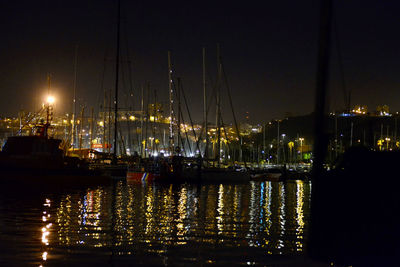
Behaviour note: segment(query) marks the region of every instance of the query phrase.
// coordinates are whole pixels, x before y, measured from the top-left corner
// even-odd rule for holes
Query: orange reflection
[[[51,226],[52,228],[52,223],[47,221],[50,219],[50,213],[47,209],[42,212],[42,222],[46,224],[40,229],[41,233],[41,242],[43,245],[43,251],[41,255],[41,260],[46,262],[48,257],[47,246],[49,246],[50,240],[49,242],[50,230]],[[50,199],[45,199],[45,203],[43,205],[46,209],[51,207],[51,203]],[[39,265],[42,266],[44,265]]]

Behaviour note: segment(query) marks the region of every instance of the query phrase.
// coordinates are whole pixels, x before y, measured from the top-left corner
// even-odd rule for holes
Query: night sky
[[[313,111],[318,41],[319,1],[266,1],[262,4],[250,1],[217,1],[213,3],[189,1],[179,3],[170,1],[133,1],[121,0],[122,9],[121,28],[121,77],[120,106],[139,109],[141,86],[149,81],[152,98],[156,89],[158,99],[166,102],[168,94],[167,50],[172,50],[172,59],[176,76],[180,77],[195,119],[200,121],[202,117],[202,46],[207,48],[208,82],[214,81],[216,74],[216,47],[219,42],[227,77],[232,91],[235,110],[240,121],[244,120],[247,111],[251,122],[265,122],[275,118],[282,118],[288,114],[303,115]],[[0,115],[16,115],[20,109],[31,110],[38,108],[47,93],[47,72],[52,74],[52,90],[57,98],[56,112],[59,114],[72,111],[75,49],[78,45],[77,84],[78,104],[97,109],[103,100],[103,88],[114,88],[117,9],[116,1],[95,0],[89,1],[23,1],[5,1],[0,2],[0,86],[2,94],[0,101]],[[331,110],[344,108],[342,75],[343,70],[346,89],[352,91],[352,104],[365,104],[372,112],[377,105],[388,104],[393,112],[400,110],[400,74],[400,41],[398,12],[400,5],[397,1],[334,1],[335,29],[332,37],[330,103]],[[222,95],[226,120],[230,120],[226,90]],[[133,78],[133,91],[129,89],[128,76]],[[132,67],[129,76],[128,61]]]

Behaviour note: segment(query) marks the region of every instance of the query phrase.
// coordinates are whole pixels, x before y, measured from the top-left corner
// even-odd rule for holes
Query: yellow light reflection
[[[233,225],[233,236],[236,237],[237,237],[240,223],[240,217],[241,211],[240,207],[241,193],[238,186],[235,186],[234,190],[233,205],[234,224]]]
[[[265,199],[264,204],[265,218],[264,216],[265,223],[265,227],[264,231],[268,237],[270,235],[270,231],[272,224],[272,220],[271,218],[272,214],[271,210],[272,194],[272,186],[270,181],[266,181],[264,187],[265,185],[265,191],[264,195]],[[271,239],[267,238],[265,240],[265,245],[268,245],[270,241],[270,240]]]
[[[280,227],[279,240],[278,238],[276,249],[280,250],[285,247],[284,241],[282,238],[285,234],[286,230],[285,227],[286,221],[285,204],[286,206],[285,199],[285,190],[284,185],[280,183],[278,187],[278,195],[279,199],[278,210],[278,223]]]
[[[256,235],[258,221],[257,210],[258,205],[257,200],[258,191],[256,187],[256,183],[251,181],[250,196],[249,219],[249,232],[247,236],[249,240],[249,246],[253,246],[255,245],[253,237]]]
[[[188,232],[185,226],[184,222],[186,218],[187,195],[187,191],[185,187],[182,187],[179,193],[179,200],[177,210],[179,217],[177,225],[176,224],[177,230],[177,235],[179,240],[184,240],[184,237],[187,233]],[[186,244],[186,242],[180,241],[181,242],[177,242],[177,244],[182,245]]]
[[[45,245],[44,246],[43,249],[47,249],[44,251],[42,251],[41,257],[42,261],[47,261],[48,257],[48,253],[46,250],[48,249],[45,247],[49,246],[50,227],[51,228],[52,227],[52,223],[48,221],[50,217],[50,215],[49,211],[45,210],[41,213],[43,223],[46,223],[40,230],[42,234],[41,237],[41,243]],[[46,208],[48,208],[51,206],[51,202],[50,199],[45,199],[45,203],[42,205]]]
[[[47,259],[48,252],[43,252],[42,255],[43,262],[44,261],[48,260]]]
[[[223,204],[224,196],[224,185],[220,184],[218,194],[218,199],[217,216],[216,218],[217,222],[218,234],[222,234],[224,229],[224,225],[223,221],[224,215],[224,202]]]
[[[296,219],[297,225],[296,234],[298,239],[301,239],[297,241],[296,242],[296,247],[297,251],[303,251],[303,244],[302,239],[303,239],[305,223],[304,220],[304,182],[302,181],[297,181],[296,183],[297,187],[296,196],[297,199],[296,204]]]
[[[152,184],[122,186],[118,184],[112,192],[107,189],[89,189],[78,194],[65,195],[61,197],[54,220],[57,225],[57,233],[50,231],[51,227],[48,211],[41,214],[43,223],[42,234],[43,251],[52,240],[53,234],[57,234],[58,242],[62,246],[107,247],[114,247],[116,255],[126,255],[132,252],[129,248],[141,246],[149,253],[166,253],[170,246],[193,244],[192,241],[213,245],[221,244],[234,247],[262,247],[265,254],[271,254],[304,251],[304,238],[306,229],[308,209],[309,183],[294,182],[289,185],[275,182],[251,182],[245,185],[230,184],[204,185],[195,188],[185,185],[156,186]],[[45,205],[50,205],[50,199]]]
[[[42,205],[45,206],[49,207],[52,205],[50,203],[52,202],[48,199],[46,199],[44,204]]]

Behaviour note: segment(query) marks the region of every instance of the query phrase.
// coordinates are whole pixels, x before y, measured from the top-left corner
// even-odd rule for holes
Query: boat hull
[[[85,186],[110,185],[112,182],[111,177],[101,175],[95,172],[84,172],[56,170],[49,171],[47,170],[30,170],[32,171],[24,170],[2,170],[0,173],[0,185],[17,186],[33,189],[34,188],[65,188]]]
[[[275,181],[276,182],[285,180],[282,178],[284,178],[282,173],[267,173],[265,177],[266,182],[267,181],[271,181],[273,182]]]
[[[156,181],[160,180],[160,174],[157,174],[149,172],[148,172],[129,171],[127,173],[126,179],[128,183],[139,183]]]

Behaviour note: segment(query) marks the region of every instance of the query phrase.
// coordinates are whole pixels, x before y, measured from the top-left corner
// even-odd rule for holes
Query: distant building
[[[368,111],[367,106],[356,105],[351,111],[351,113],[360,115],[364,115],[367,114]]]
[[[379,106],[381,105],[377,106],[376,111],[376,115],[381,116],[391,116],[390,112],[389,111],[389,107],[390,106],[386,105]]]

